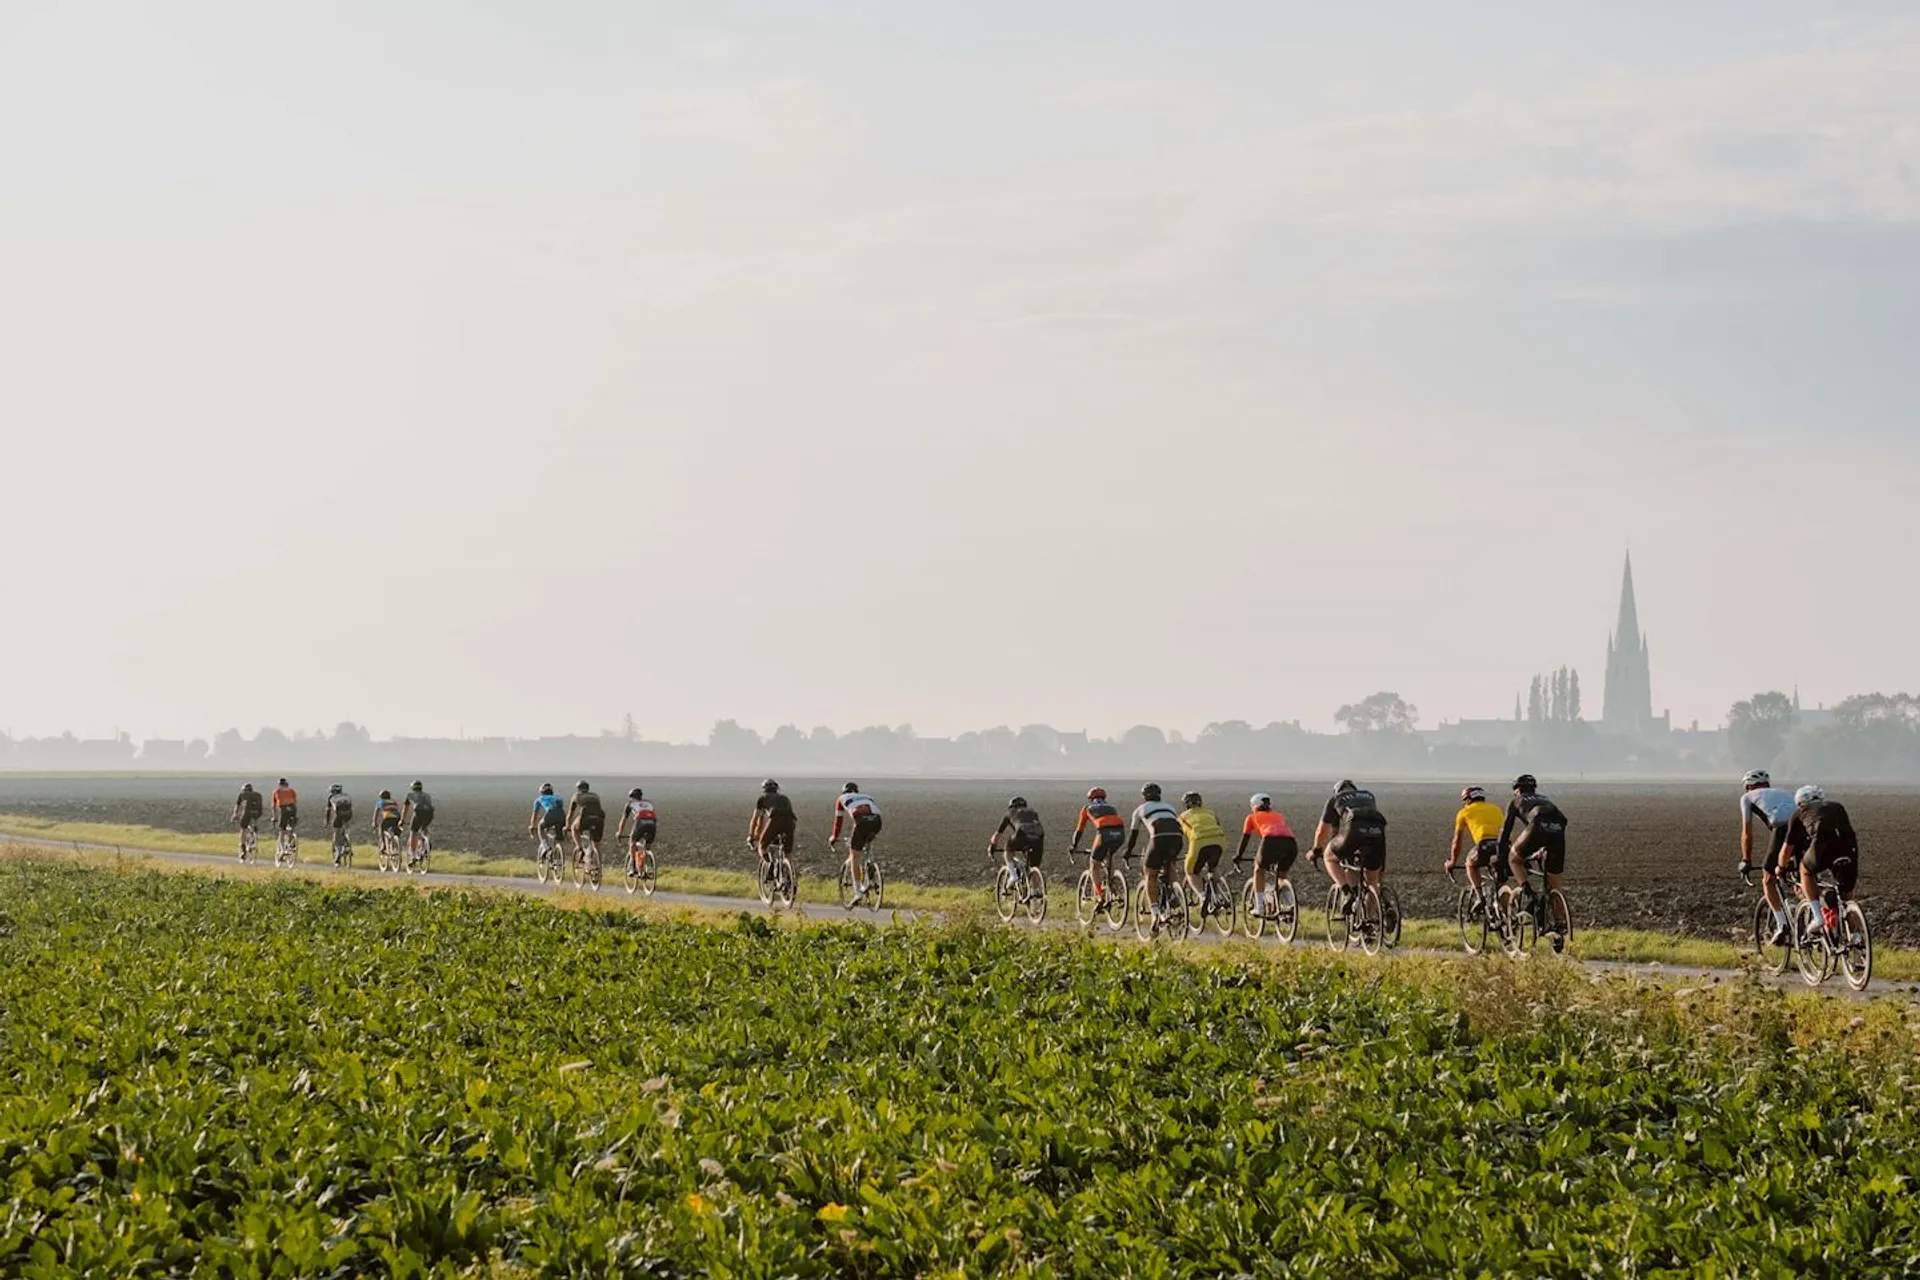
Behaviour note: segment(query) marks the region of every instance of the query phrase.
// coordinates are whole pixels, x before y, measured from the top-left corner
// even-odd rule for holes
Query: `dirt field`
[[[1732,870],[1737,857],[1736,788],[1689,784],[1558,784],[1545,780],[1572,819],[1568,882],[1581,922],[1726,937],[1749,917],[1750,899]],[[987,887],[986,838],[1016,788],[1045,812],[1056,850],[1062,849],[1086,782],[865,780],[886,814],[883,856],[896,879]],[[0,811],[64,820],[143,824],[196,832],[224,831],[236,784],[214,778],[46,778],[0,775]],[[1864,838],[1861,890],[1881,938],[1895,943],[1920,944],[1920,789],[1835,790],[1851,811]],[[663,779],[647,788],[660,807],[662,862],[747,869],[743,835],[758,779]],[[1450,833],[1456,786],[1407,782],[1376,786],[1391,824],[1390,876],[1415,914],[1440,915],[1450,910],[1452,895],[1439,869]],[[427,780],[439,806],[436,830],[442,846],[502,856],[531,850],[523,829],[539,779],[471,777]],[[1236,828],[1250,791],[1268,789],[1306,840],[1330,785],[1167,780],[1169,799],[1191,786],[1207,795],[1230,828]],[[822,870],[835,781],[785,780],[802,816],[802,869]],[[294,778],[303,798],[303,829],[315,831],[328,779]],[[378,788],[408,780],[348,779],[362,820]],[[611,811],[617,812],[629,780],[595,779]],[[1133,801],[1138,784],[1118,779],[1110,786],[1123,806]],[[1318,872],[1302,869],[1295,878],[1311,894],[1325,885]],[[1046,860],[1051,874],[1066,875],[1068,862],[1056,851]]]

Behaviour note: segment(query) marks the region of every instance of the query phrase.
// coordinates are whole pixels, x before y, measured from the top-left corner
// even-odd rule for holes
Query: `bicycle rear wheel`
[[[1383,944],[1387,949],[1399,946],[1402,924],[1402,914],[1397,894],[1391,885],[1381,885],[1378,891],[1381,907],[1381,928]]]
[[[1752,932],[1754,949],[1762,964],[1771,974],[1782,975],[1793,962],[1792,932],[1786,931],[1782,941],[1776,946],[1771,942],[1776,926],[1775,914],[1763,895],[1756,900]]]
[[[1456,919],[1464,952],[1469,955],[1479,955],[1484,948],[1486,928],[1484,901],[1477,891],[1470,886],[1461,889],[1457,900]]]
[[[1237,927],[1237,913],[1238,901],[1230,886],[1218,874],[1211,874],[1206,883],[1213,910],[1207,914],[1216,933],[1223,938],[1230,938]]]
[[[1561,890],[1551,890],[1548,895],[1545,911],[1546,935],[1551,949],[1557,954],[1570,954],[1574,931],[1574,926],[1569,900]]]
[[[1844,931],[1845,945],[1841,958],[1847,984],[1855,991],[1865,990],[1871,980],[1873,965],[1872,941],[1869,926],[1863,911],[1857,902],[1849,901],[1845,907],[1842,920]]]
[[[1343,951],[1349,949],[1351,938],[1347,915],[1342,903],[1342,888],[1337,882],[1329,886],[1326,904],[1326,937],[1330,947]]]
[[[427,833],[421,832],[418,838],[419,842],[417,850],[408,847],[408,871],[423,876],[427,874],[431,850],[431,838]],[[596,867],[595,887],[598,883],[597,869]]]
[[[1133,903],[1133,912],[1136,934],[1140,940],[1150,940],[1154,935],[1154,914],[1144,876],[1136,888]]]
[[[1807,985],[1820,985],[1832,972],[1833,958],[1827,946],[1818,902],[1803,902],[1796,903],[1793,914],[1794,932],[1793,942],[1795,963]]]
[[[1253,880],[1249,879],[1242,887],[1240,910],[1240,920],[1242,931],[1248,938],[1258,940],[1264,935],[1268,922],[1258,899]]]
[[[840,888],[840,902],[843,908],[850,911],[855,904],[854,880],[851,866],[843,861],[840,870],[839,884]]]
[[[1019,905],[1018,899],[1020,890],[1011,868],[1003,864],[998,868],[994,883],[994,899],[996,912],[1003,923],[1011,923]]]
[[[1272,923],[1281,942],[1290,944],[1297,936],[1299,924],[1299,904],[1293,887],[1290,881],[1284,881],[1274,890],[1275,910]]]
[[[1183,884],[1175,884],[1170,892],[1163,886],[1163,895],[1166,912],[1166,919],[1161,930],[1161,937],[1169,942],[1183,941],[1196,930],[1194,907]]]
[[[1096,915],[1096,883],[1093,870],[1089,868],[1081,873],[1076,883],[1075,916],[1078,923],[1084,927],[1091,925]]]
[[[1516,958],[1529,955],[1537,942],[1537,932],[1533,912],[1515,891],[1505,894],[1499,906],[1501,917],[1500,924],[1503,946],[1508,955]]]
[[[1369,955],[1377,954],[1386,944],[1386,933],[1383,902],[1379,890],[1370,885],[1362,887],[1358,901],[1358,917],[1359,933],[1362,950]]]
[[[865,863],[865,878],[868,890],[866,904],[870,912],[877,912],[884,904],[885,883],[883,870],[880,863],[870,856]]]
[[[1125,927],[1128,918],[1129,906],[1128,887],[1125,875],[1117,868],[1110,868],[1107,872],[1107,894],[1104,904],[1104,913],[1109,931],[1118,931]]]
[[[797,895],[797,872],[788,854],[783,851],[776,856],[775,863],[774,897],[777,904],[783,908],[793,908]]]
[[[1030,921],[1037,924],[1044,921],[1047,911],[1047,903],[1044,876],[1037,867],[1029,867],[1027,873],[1027,896],[1025,904],[1026,913]]]

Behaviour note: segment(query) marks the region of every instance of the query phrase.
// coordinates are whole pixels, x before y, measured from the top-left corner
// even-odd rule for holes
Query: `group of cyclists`
[[[1746,773],[1740,800],[1742,873],[1753,869],[1756,822],[1770,837],[1760,867],[1765,898],[1776,919],[1776,944],[1788,929],[1783,878],[1813,900],[1818,874],[1831,873],[1843,901],[1852,899],[1858,873],[1859,843],[1846,809],[1814,784],[1790,792],[1774,786],[1766,769]],[[1145,855],[1146,894],[1159,925],[1164,919],[1161,882],[1179,863],[1187,886],[1198,895],[1226,852],[1228,830],[1198,792],[1185,792],[1177,809],[1165,801],[1159,783],[1143,785],[1139,804],[1124,818],[1104,787],[1089,788],[1073,826],[1068,851],[1103,868],[1111,857]],[[1474,890],[1484,893],[1487,880],[1530,896],[1529,867],[1537,860],[1548,893],[1559,890],[1566,869],[1568,816],[1529,773],[1515,778],[1504,809],[1475,784],[1461,790],[1445,871],[1462,865]],[[1344,779],[1322,807],[1307,854],[1350,896],[1363,884],[1380,888],[1387,864],[1387,819],[1374,792]],[[1300,855],[1298,837],[1270,794],[1250,795],[1233,860],[1241,862],[1252,847],[1254,900],[1270,906]],[[557,844],[564,836],[578,858],[584,839],[596,844],[606,836],[606,809],[589,783],[581,779],[564,803],[551,783],[542,784],[532,806],[527,832]],[[836,796],[828,845],[837,852],[844,838],[855,903],[870,891],[862,868],[884,826],[880,804],[852,781]],[[1046,852],[1045,821],[1025,796],[1015,794],[987,841],[987,853],[1008,867],[1040,867]],[[775,850],[793,855],[798,827],[796,807],[777,781],[766,779],[750,811],[747,838],[764,868]],[[436,813],[432,798],[417,779],[399,801],[382,789],[370,819],[375,838],[407,834],[410,850],[422,847]],[[290,837],[298,825],[298,795],[283,777],[266,799],[247,782],[236,799],[233,818],[249,836],[270,804],[275,828]],[[631,789],[615,833],[635,869],[658,838],[658,811],[639,786]],[[328,790],[324,815],[339,863],[355,807],[338,782]],[[1105,898],[1107,877],[1095,875],[1096,899]]]

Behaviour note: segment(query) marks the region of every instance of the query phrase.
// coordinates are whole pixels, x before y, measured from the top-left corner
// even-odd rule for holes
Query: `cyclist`
[[[344,853],[350,853],[351,843],[348,828],[353,812],[352,801],[340,783],[330,785],[326,808],[326,820],[333,833],[333,862],[336,867],[341,864]]]
[[[1103,904],[1107,896],[1107,877],[1103,872],[1111,855],[1121,850],[1125,842],[1126,820],[1109,800],[1105,788],[1093,787],[1086,794],[1086,801],[1078,816],[1070,843],[1069,856],[1077,854],[1082,833],[1091,832],[1089,855],[1096,870],[1095,879],[1095,904]]]
[[[529,835],[548,835],[557,847],[560,843],[566,824],[566,810],[562,801],[555,793],[553,785],[549,782],[541,785],[533,805],[527,830]]]
[[[855,905],[864,900],[870,890],[862,874],[861,855],[868,850],[882,830],[882,815],[874,799],[861,792],[857,783],[849,782],[844,785],[842,794],[836,798],[834,816],[829,842],[832,848],[840,838],[844,822],[850,825],[848,840]]]
[[[574,852],[577,857],[584,857],[581,842],[583,835],[598,844],[604,837],[605,810],[600,799],[586,780],[579,780],[567,809],[567,827],[571,837]]]
[[[1185,861],[1186,882],[1197,899],[1201,900],[1209,911],[1217,909],[1217,904],[1210,899],[1205,877],[1216,871],[1224,849],[1226,834],[1216,815],[1204,806],[1203,798],[1199,792],[1188,792],[1182,796],[1182,811],[1177,817],[1185,839],[1186,850]]]
[[[1775,925],[1769,945],[1778,945],[1786,940],[1789,925],[1777,867],[1797,806],[1794,794],[1782,788],[1774,787],[1768,770],[1755,768],[1744,775],[1739,803],[1741,826],[1739,870],[1743,875],[1753,867],[1753,826],[1756,819],[1769,831],[1769,847],[1760,861],[1763,895],[1774,917]]]
[[[761,795],[756,799],[750,819],[748,840],[757,853],[763,868],[769,860],[769,846],[779,845],[790,860],[793,854],[797,827],[797,817],[790,798],[783,793],[776,780],[768,779],[763,782]]]
[[[1166,913],[1161,903],[1160,879],[1184,847],[1185,837],[1179,816],[1171,806],[1164,803],[1160,786],[1151,782],[1141,788],[1142,802],[1131,815],[1125,852],[1129,860],[1143,831],[1149,837],[1145,862],[1145,892],[1151,906],[1154,932],[1158,931],[1166,922]]]
[[[1567,817],[1552,799],[1540,791],[1534,775],[1524,774],[1514,780],[1512,800],[1506,812],[1500,835],[1501,845],[1508,853],[1508,863],[1518,892],[1525,897],[1531,893],[1528,871],[1528,859],[1534,852],[1542,853],[1544,878],[1548,892],[1559,889],[1565,866]]]
[[[1795,807],[1778,860],[1777,874],[1789,875],[1791,861],[1798,859],[1800,889],[1808,901],[1818,901],[1817,876],[1822,872],[1832,872],[1842,902],[1850,901],[1857,883],[1859,853],[1858,838],[1844,805],[1827,799],[1824,789],[1817,785],[1802,786],[1794,795]],[[1823,906],[1822,914],[1823,926],[1830,930],[1837,926]]]
[[[261,795],[254,789],[251,782],[243,783],[235,803],[232,820],[239,823],[243,836],[253,831],[262,814],[264,805]]]
[[[426,783],[413,778],[413,787],[407,788],[407,802],[401,805],[401,820],[407,824],[407,861],[416,863],[420,856],[415,851],[420,845],[420,840],[434,823],[434,797],[426,793]]]
[[[1342,889],[1342,907],[1352,899],[1360,878],[1343,864],[1347,859],[1356,863],[1367,884],[1377,888],[1382,884],[1387,855],[1386,840],[1387,820],[1381,812],[1374,794],[1349,780],[1343,780],[1327,803],[1316,828],[1309,863],[1325,852],[1324,870]]]
[[[653,803],[645,798],[641,788],[635,787],[629,791],[626,805],[616,832],[616,840],[627,835],[631,825],[629,851],[630,865],[637,874],[641,869],[643,851],[651,850],[657,834],[657,812]]]
[[[1249,798],[1249,810],[1236,854],[1236,862],[1243,858],[1250,840],[1258,836],[1253,877],[1255,900],[1262,915],[1270,917],[1277,913],[1277,904],[1268,877],[1273,876],[1272,886],[1287,883],[1291,869],[1298,856],[1297,840],[1284,814],[1273,807],[1272,797],[1265,793],[1256,793]]]
[[[1499,856],[1501,832],[1504,821],[1504,812],[1487,799],[1484,787],[1467,786],[1461,792],[1452,841],[1444,869],[1450,873],[1466,854],[1466,873],[1473,890],[1481,892],[1486,871],[1492,870],[1496,887],[1506,882],[1508,870]]]
[[[271,804],[275,817],[277,830],[284,832],[293,832],[297,826],[297,793],[285,777],[279,779],[271,797]]]
[[[1040,814],[1021,795],[1009,799],[1007,810],[989,841],[987,851],[990,859],[1001,852],[1001,838],[1005,836],[1003,863],[1011,875],[1014,870],[1014,858],[1023,857],[1028,867],[1038,868],[1043,861],[1045,840],[1044,825]],[[1022,877],[1016,885],[1023,898],[1028,890]]]
[[[391,833],[396,839],[396,845],[402,821],[402,810],[400,805],[394,801],[390,790],[383,789],[380,793],[373,812],[371,825],[376,837],[376,844],[382,835]]]

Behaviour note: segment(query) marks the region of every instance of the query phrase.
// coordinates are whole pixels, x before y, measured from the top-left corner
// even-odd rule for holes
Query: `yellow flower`
[[[818,1211],[817,1217],[823,1222],[834,1223],[845,1221],[851,1212],[847,1206],[837,1203],[829,1203]]]
[[[687,1207],[695,1213],[703,1213],[707,1211],[708,1207],[705,1197],[696,1192],[687,1195],[686,1200]]]

